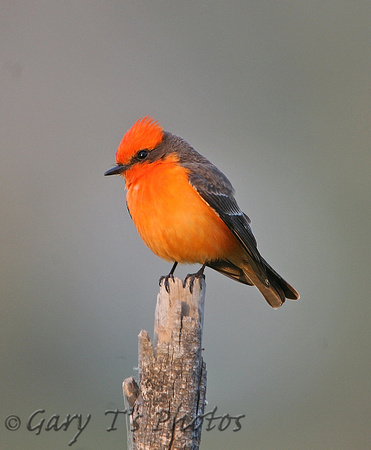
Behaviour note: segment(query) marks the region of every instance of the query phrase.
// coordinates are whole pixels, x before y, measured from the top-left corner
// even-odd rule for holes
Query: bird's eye
[[[140,150],[136,155],[136,156],[138,160],[142,160],[146,159],[147,155],[148,155],[148,151],[146,150]]]

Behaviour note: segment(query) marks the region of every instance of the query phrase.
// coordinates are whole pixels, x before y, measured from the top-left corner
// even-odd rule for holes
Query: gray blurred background
[[[370,441],[369,282],[371,164],[370,137],[371,2],[365,1],[178,1],[0,1],[1,287],[1,394],[0,449],[66,449],[77,430],[74,424],[66,431],[45,431],[46,423],[52,415],[80,414],[93,416],[72,449],[119,449],[127,447],[123,417],[116,422],[117,431],[107,432],[112,419],[104,411],[124,408],[121,389],[123,378],[137,374],[137,336],[142,328],[152,333],[158,278],[171,268],[145,248],[126,210],[123,181],[119,177],[103,178],[103,172],[114,165],[116,149],[124,133],[141,116],[150,114],[168,130],[183,137],[219,167],[233,182],[240,207],[249,215],[263,256],[302,294],[299,302],[288,302],[276,312],[269,307],[256,289],[243,286],[207,269],[207,290],[203,346],[208,372],[208,412],[217,406],[217,415],[244,415],[241,431],[204,431],[201,449],[366,449]],[[46,419],[40,435],[26,429],[28,417],[41,408],[34,425]],[[6,429],[5,418],[13,413],[22,420],[18,431]],[[197,267],[182,267],[177,273],[181,277]]]

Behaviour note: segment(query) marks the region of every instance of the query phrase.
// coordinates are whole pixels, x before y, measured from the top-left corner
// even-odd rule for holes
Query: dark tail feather
[[[279,275],[262,257],[262,262],[264,266],[264,270],[271,285],[266,286],[252,269],[249,263],[244,269],[235,265],[228,261],[223,261],[221,260],[208,262],[206,265],[223,274],[239,282],[250,285],[255,285],[259,290],[270,305],[275,309],[279,307],[284,303],[286,298],[294,300],[299,298],[298,292]]]
[[[266,272],[269,280],[271,284],[283,291],[284,295],[287,299],[296,300],[300,298],[299,293],[287,282],[263,259],[262,257],[262,261],[265,267]]]

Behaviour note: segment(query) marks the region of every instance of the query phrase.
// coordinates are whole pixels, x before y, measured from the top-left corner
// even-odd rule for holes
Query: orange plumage
[[[125,164],[139,149],[152,149],[162,140],[163,134],[163,130],[161,126],[149,116],[139,119],[125,134],[118,148],[116,155],[116,162],[118,163]]]
[[[221,259],[225,253],[235,251],[239,248],[237,241],[218,215],[202,200],[197,192],[190,185],[187,178],[187,171],[181,168],[176,157],[170,156],[163,161],[140,166],[127,172],[126,176],[127,198],[127,205],[139,233],[146,244],[157,256],[169,261],[176,261],[180,263],[202,263],[207,260]]]
[[[232,186],[227,178],[205,158],[198,154],[190,145],[180,138],[164,131],[160,125],[148,116],[137,121],[123,137],[116,154],[116,166],[105,175],[120,174],[124,176],[127,193],[127,206],[138,231],[146,245],[157,255],[163,259],[177,263],[201,263],[245,284],[256,285],[271,306],[276,308],[282,305],[286,298],[296,299],[300,296],[286,281],[281,278],[261,256],[257,249],[247,216],[242,213],[234,199]]]

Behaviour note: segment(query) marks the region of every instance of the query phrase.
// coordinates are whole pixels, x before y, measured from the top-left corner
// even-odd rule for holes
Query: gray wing
[[[251,285],[255,284],[265,297],[269,304],[276,308],[285,301],[285,297],[292,299],[299,299],[299,293],[282,278],[261,256],[257,248],[257,243],[252,231],[249,218],[240,209],[234,197],[234,189],[226,176],[209,161],[197,152],[183,139],[166,132],[162,146],[169,148],[178,155],[180,164],[189,170],[189,182],[205,201],[219,216],[227,226],[245,250],[246,259],[263,286],[258,286],[256,282],[249,279],[248,275],[229,260],[207,261],[208,266],[239,282]]]
[[[257,243],[251,228],[248,216],[241,211],[234,197],[234,190],[228,178],[215,166],[192,149],[192,158],[180,163],[189,170],[189,182],[209,205],[220,217],[241,244],[245,250],[248,261],[259,278],[265,284],[267,284],[267,276],[262,258],[257,248]],[[243,280],[242,271],[235,266],[229,264],[223,268],[223,262],[217,262],[210,266],[224,273],[224,274],[247,284],[251,284],[247,280]]]

